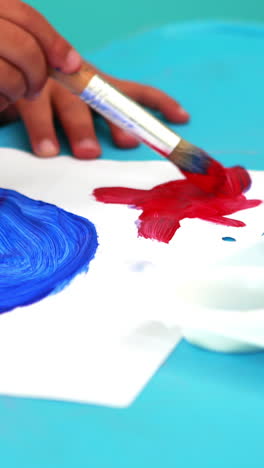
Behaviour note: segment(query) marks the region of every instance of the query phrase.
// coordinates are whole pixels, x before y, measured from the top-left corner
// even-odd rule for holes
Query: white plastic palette
[[[252,345],[264,346],[264,314],[259,310],[252,310],[251,300],[246,311],[240,309],[241,301],[232,311],[216,308],[223,289],[231,292],[230,285],[230,264],[219,264],[236,254],[240,256],[248,246],[259,242],[264,229],[264,205],[231,215],[246,222],[247,227],[238,229],[219,226],[199,220],[185,220],[169,245],[137,237],[136,221],[140,212],[124,206],[102,204],[95,201],[90,195],[95,187],[119,185],[148,189],[157,184],[180,177],[179,172],[167,161],[136,162],[98,161],[77,161],[70,157],[41,160],[23,152],[1,149],[0,154],[0,187],[14,189],[27,196],[45,201],[87,218],[95,224],[99,237],[99,248],[87,274],[79,276],[63,291],[28,307],[20,308],[0,316],[0,393],[37,397],[78,401],[121,407],[131,403],[182,337],[181,328],[186,336],[197,342],[197,332],[209,333]],[[260,256],[258,252],[252,265],[238,265],[238,288],[250,287],[253,277],[258,291],[258,305],[262,300],[262,261],[257,266]],[[252,173],[253,184],[247,197],[264,199],[264,173]],[[212,291],[217,289],[214,302],[205,303],[201,293],[205,290]],[[217,268],[220,279],[213,280],[212,268]],[[232,243],[222,241],[226,235],[238,240]],[[208,276],[211,282],[207,288]]]
[[[264,267],[258,267],[244,266],[241,260],[241,265],[233,266],[229,265],[206,269],[198,271],[195,277],[192,273],[189,277],[181,278],[175,289],[177,307],[180,312],[177,322],[180,326],[183,335],[192,343],[217,351],[235,352],[252,351],[264,348]],[[260,254],[264,252],[264,240],[261,245],[256,246],[259,250]]]

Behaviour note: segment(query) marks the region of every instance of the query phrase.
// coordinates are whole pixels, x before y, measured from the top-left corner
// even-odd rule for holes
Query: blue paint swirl
[[[98,246],[96,229],[92,223],[86,219],[63,210],[54,205],[34,200],[12,190],[0,189],[0,313],[9,311],[17,307],[31,304],[53,293],[60,292],[77,274],[88,271],[89,263],[93,259]]]

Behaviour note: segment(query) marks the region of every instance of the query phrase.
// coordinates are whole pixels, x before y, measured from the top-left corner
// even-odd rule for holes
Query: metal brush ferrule
[[[166,126],[135,102],[110,85],[97,75],[94,75],[79,97],[97,112],[113,123],[122,128],[140,141],[145,143],[161,154],[168,156],[178,144],[181,138]]]

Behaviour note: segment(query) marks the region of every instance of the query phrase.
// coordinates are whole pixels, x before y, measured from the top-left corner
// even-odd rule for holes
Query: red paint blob
[[[140,236],[168,243],[180,226],[180,220],[187,218],[196,218],[228,226],[240,227],[245,226],[244,222],[224,217],[240,210],[256,207],[260,204],[261,200],[247,200],[243,193],[250,187],[251,181],[248,172],[242,167],[225,168],[216,162],[208,175],[185,173],[186,179],[171,181],[157,186],[149,190],[141,190],[129,188],[115,187],[98,188],[94,190],[94,195],[97,200],[105,203],[126,204],[142,211],[138,221],[138,232]],[[214,187],[214,192],[210,190]]]
[[[222,188],[226,181],[226,169],[218,162],[210,158],[210,164],[207,170],[207,174],[199,174],[185,171],[181,171],[185,176],[188,180],[190,182],[204,191],[210,193],[215,192]]]

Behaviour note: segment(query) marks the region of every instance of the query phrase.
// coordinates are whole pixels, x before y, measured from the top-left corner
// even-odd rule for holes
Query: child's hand
[[[54,115],[58,117],[65,131],[73,153],[78,158],[95,158],[101,155],[101,149],[95,132],[92,112],[87,105],[56,82],[50,79],[39,97],[33,101],[21,100],[17,102],[16,107],[9,108],[5,116],[11,120],[20,115],[26,126],[34,154],[44,157],[55,156],[59,151],[59,145],[54,126]],[[175,100],[157,89],[132,82],[119,80],[103,75],[106,79],[126,94],[143,105],[161,112],[167,120],[176,123],[186,123],[190,117]],[[108,123],[114,143],[120,148],[131,148],[139,145],[137,140],[112,124]]]
[[[48,78],[47,66],[59,68],[66,73],[77,71],[81,64],[81,58],[68,42],[60,36],[50,24],[35,10],[28,5],[18,0],[0,0],[0,111],[4,110],[7,106],[21,98],[32,98],[41,91]]]
[[[20,116],[24,122],[30,138],[33,150],[38,156],[53,156],[59,152],[59,145],[53,124],[54,114],[58,116],[64,128],[68,138],[74,155],[80,158],[91,158],[99,156],[101,151],[95,132],[93,122],[93,116],[89,108],[82,102],[48,77],[48,66],[59,69],[65,73],[72,73],[78,70],[81,65],[81,57],[66,40],[61,37],[42,15],[28,5],[19,0],[0,0],[0,124],[6,121],[11,121]],[[131,97],[142,104],[160,111],[169,121],[183,123],[188,120],[188,114],[171,98],[156,89],[130,82],[117,80],[107,77],[110,81]],[[109,124],[113,140],[118,146],[126,148],[133,147],[138,144],[136,140],[111,124]]]

